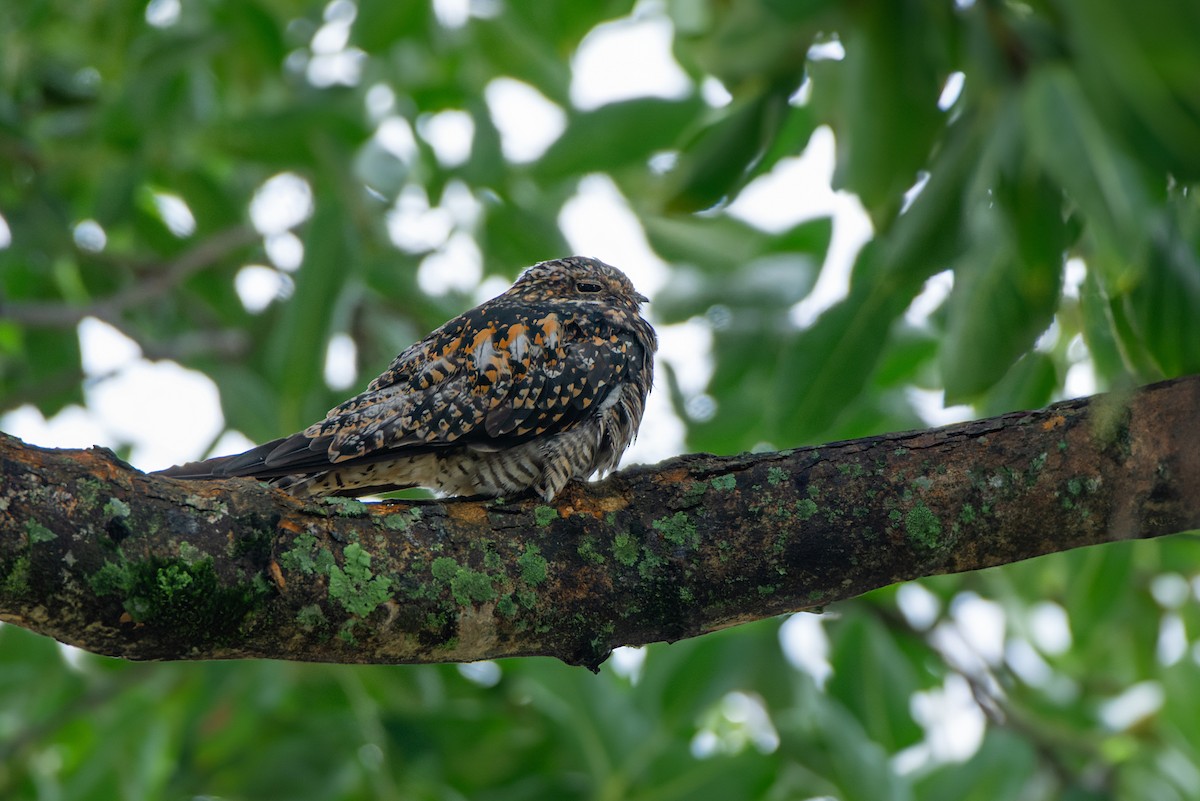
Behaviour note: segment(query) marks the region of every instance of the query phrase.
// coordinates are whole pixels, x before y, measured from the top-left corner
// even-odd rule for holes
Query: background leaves
[[[560,215],[585,180],[602,174],[625,200],[667,276],[651,307],[661,330],[704,331],[660,372],[691,449],[725,452],[813,443],[926,425],[944,399],[980,416],[1041,405],[1070,392],[1119,388],[1200,370],[1200,12],[1190,0],[780,2],[776,0],[472,4],[265,0],[189,2],[0,2],[0,405],[53,415],[85,400],[104,376],[85,377],[77,326],[85,316],[101,319],[137,343],[149,360],[171,360],[209,376],[219,388],[226,425],[260,441],[298,429],[342,398],[324,376],[329,343],[349,337],[359,384],[413,339],[473,302],[472,286],[568,251]],[[0,626],[0,796],[18,798],[843,798],[1195,798],[1200,796],[1197,544],[1188,538],[1120,544],[873,593],[817,618],[769,621],[621,657],[596,676],[535,659],[469,667],[348,667],[266,663],[131,665],[64,651],[13,626]],[[684,86],[673,96],[632,97],[580,109],[573,101],[581,42],[629,13],[669,24]],[[856,197],[873,231],[846,275],[833,275],[839,216],[761,225],[736,205],[830,131],[836,141],[833,183]],[[540,155],[513,163],[488,91],[500,77],[519,81],[558,107],[563,129]],[[306,186],[313,200],[282,225],[251,218],[251,201],[281,172]],[[274,276],[279,293],[262,309],[243,302],[237,283],[250,266]],[[433,130],[446,112],[471,131],[463,153],[449,158]],[[439,265],[470,263],[475,247],[479,271],[437,293],[422,290]],[[1086,516],[1091,487],[1081,478],[1059,501]],[[805,186],[774,202],[801,204]]]

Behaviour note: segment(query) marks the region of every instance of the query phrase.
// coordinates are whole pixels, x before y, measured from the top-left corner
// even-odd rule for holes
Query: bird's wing
[[[331,463],[355,463],[388,459],[400,450],[411,453],[458,445],[505,447],[572,428],[589,415],[645,356],[633,335],[596,319],[578,320],[572,316],[521,306],[487,304],[451,321],[403,353],[363,393],[332,409],[324,420],[295,435],[260,447],[221,467],[224,475],[251,474],[266,477],[328,468]]]

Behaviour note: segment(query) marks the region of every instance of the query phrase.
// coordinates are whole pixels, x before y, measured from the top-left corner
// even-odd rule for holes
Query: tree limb
[[[678,640],[757,618],[823,606],[897,581],[993,566],[1080,546],[1200,529],[1200,376],[1157,384],[1124,397],[1102,396],[932,430],[893,434],[777,453],[718,457],[699,453],[621,472],[600,483],[570,486],[552,507],[534,501],[304,502],[251,481],[185,482],[141,474],[102,449],[49,451],[0,434],[0,618],[95,652],[135,659],[269,658],[356,663],[464,661],[515,655],[547,655],[595,668],[616,645]]]
[[[123,312],[159,299],[196,274],[217,263],[231,253],[256,242],[260,235],[249,225],[238,225],[218,232],[199,242],[173,260],[157,267],[146,277],[111,295],[83,305],[44,301],[11,302],[0,305],[6,320],[30,327],[72,328],[88,316],[116,324]]]

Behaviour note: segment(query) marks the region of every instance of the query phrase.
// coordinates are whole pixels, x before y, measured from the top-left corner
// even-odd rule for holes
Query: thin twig
[[[111,322],[126,310],[151,302],[163,296],[195,274],[213,265],[232,252],[255,242],[260,235],[249,225],[239,225],[217,233],[197,244],[174,260],[163,265],[156,275],[136,283],[107,297],[82,305],[53,302],[0,303],[0,317],[26,326],[44,328],[72,328],[88,316]]]

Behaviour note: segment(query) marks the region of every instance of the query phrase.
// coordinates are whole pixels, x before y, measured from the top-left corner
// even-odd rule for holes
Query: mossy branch
[[[621,472],[600,483],[571,486],[551,507],[534,501],[304,502],[250,481],[186,482],[144,475],[102,449],[49,451],[0,434],[0,619],[95,652],[135,659],[271,658],[356,663],[465,661],[505,656],[546,655],[595,668],[616,645],[672,641],[779,613],[820,607],[895,582],[943,573],[972,570],[1113,540],[1164,535],[1200,527],[1200,376],[1150,386],[1124,397],[1102,396],[933,430],[894,434],[777,453],[720,457],[698,454]]]

